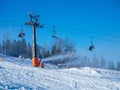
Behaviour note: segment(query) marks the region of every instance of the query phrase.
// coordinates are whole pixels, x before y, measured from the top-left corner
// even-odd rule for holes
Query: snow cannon
[[[38,60],[38,58],[32,58],[32,66],[34,67],[38,67],[40,63]]]
[[[43,62],[40,62],[40,68],[44,68]]]

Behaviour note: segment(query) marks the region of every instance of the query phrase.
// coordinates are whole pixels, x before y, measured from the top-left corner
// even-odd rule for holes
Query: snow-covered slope
[[[6,56],[4,55],[0,55],[0,90],[120,90],[120,74],[119,77],[103,77],[102,74],[99,73],[95,70],[91,68],[89,71],[84,68],[78,68],[60,69],[50,69],[46,68],[42,69],[38,67],[32,67],[31,65],[31,61],[29,60],[24,60]],[[51,66],[50,64],[49,67]]]

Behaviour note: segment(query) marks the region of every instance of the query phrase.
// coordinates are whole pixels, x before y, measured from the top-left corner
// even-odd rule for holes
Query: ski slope
[[[0,55],[0,90],[120,90],[120,72],[118,72],[117,78],[115,75],[111,77],[108,76],[110,75],[104,75],[101,73],[99,73],[95,70],[91,68],[87,67],[87,70],[85,66],[85,68],[72,68],[64,69],[54,68],[53,65],[51,65],[47,64],[44,69],[37,67],[32,67],[31,65],[31,61],[29,60],[20,59],[3,55]],[[53,68],[48,68],[48,66],[51,67]],[[103,70],[103,69],[101,70],[102,72]],[[98,70],[100,71],[100,69]]]

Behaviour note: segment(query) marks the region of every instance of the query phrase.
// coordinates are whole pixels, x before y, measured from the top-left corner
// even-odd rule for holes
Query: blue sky
[[[24,23],[30,20],[27,14],[27,12],[30,10],[34,11],[35,14],[40,14],[40,23],[45,25],[46,26],[42,29],[37,29],[37,43],[40,45],[46,45],[52,43],[53,39],[51,37],[52,29],[52,25],[55,25],[56,33],[58,37],[63,38],[68,38],[72,41],[73,41],[78,51],[82,55],[91,55],[95,54],[99,56],[103,56],[105,59],[115,61],[120,61],[120,54],[119,56],[120,50],[120,1],[118,0],[0,0],[0,21],[1,19],[0,26],[0,37],[2,41],[4,35],[12,39],[18,39],[17,35],[20,31],[21,27],[21,25],[23,25],[25,34],[26,34],[25,38],[28,42],[32,42],[31,31],[32,33],[31,27],[27,26],[24,25]],[[86,49],[89,47],[90,43],[90,39],[91,35],[93,38],[93,42],[95,46],[94,52],[90,52]]]

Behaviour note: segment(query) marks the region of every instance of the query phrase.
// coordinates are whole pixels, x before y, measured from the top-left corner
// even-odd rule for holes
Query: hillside
[[[3,55],[0,55],[0,90],[120,90],[120,72],[108,70],[100,69],[94,69],[89,67],[77,68],[66,68],[64,69],[54,68],[53,65],[45,64],[45,68],[36,67],[32,67],[31,65],[31,61],[29,60],[20,59]],[[101,73],[99,72],[104,72],[102,71],[111,72],[111,74],[105,73]],[[50,68],[51,67],[53,68]],[[115,74],[112,74],[113,73]]]

